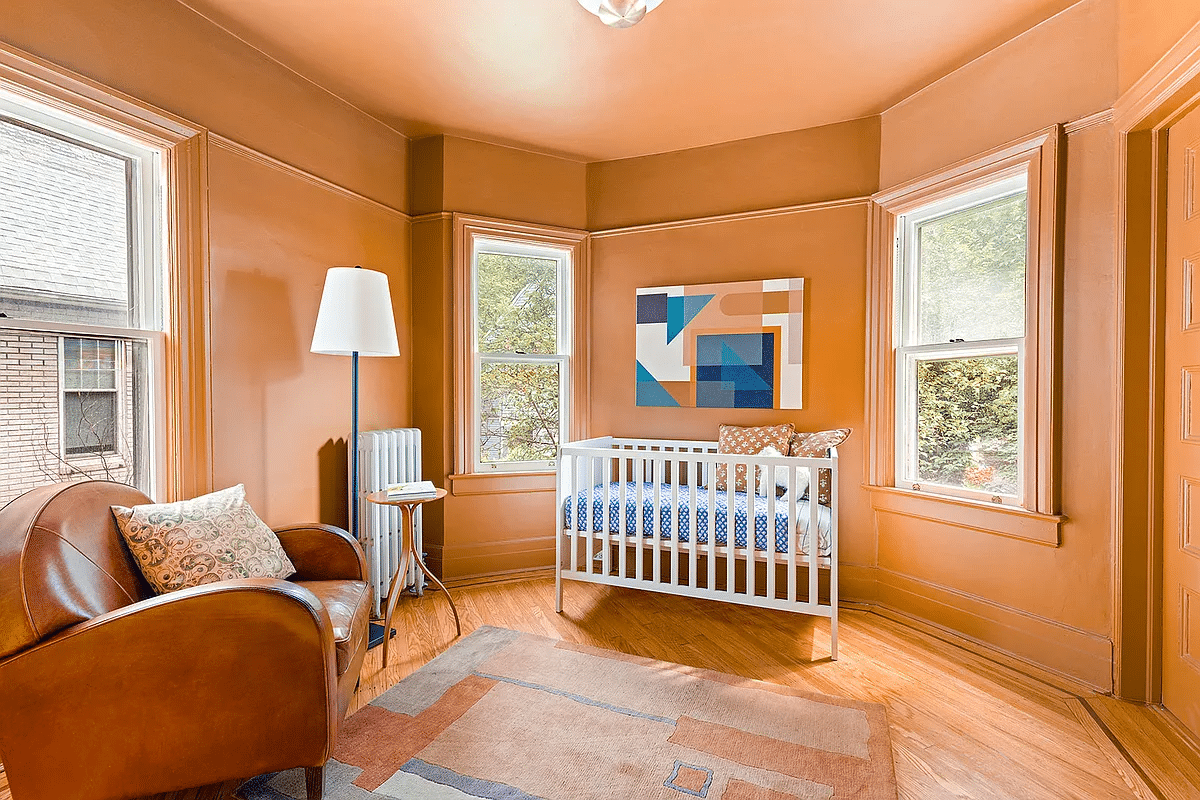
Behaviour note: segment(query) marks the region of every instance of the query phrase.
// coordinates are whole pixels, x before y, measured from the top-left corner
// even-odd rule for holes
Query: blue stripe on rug
[[[476,672],[477,676],[549,693],[569,699],[579,703],[612,711],[632,717],[640,718],[675,726],[676,720],[664,717],[648,714],[632,709],[616,706],[580,695],[551,687],[502,676]]]
[[[445,768],[413,757],[401,767],[401,771],[420,776],[429,781],[456,789],[464,793],[487,800],[543,800],[514,787],[504,784],[462,775]]]

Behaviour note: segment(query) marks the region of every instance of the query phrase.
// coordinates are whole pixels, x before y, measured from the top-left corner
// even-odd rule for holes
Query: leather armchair
[[[37,488],[0,509],[0,752],[14,800],[120,800],[208,785],[296,767],[306,767],[309,800],[322,798],[324,772],[365,658],[371,593],[362,549],[345,531],[325,525],[292,525],[276,532],[298,572],[289,580],[254,579],[219,582],[158,596],[149,588],[121,537],[108,506],[150,503],[137,489],[115,483],[92,481]]]

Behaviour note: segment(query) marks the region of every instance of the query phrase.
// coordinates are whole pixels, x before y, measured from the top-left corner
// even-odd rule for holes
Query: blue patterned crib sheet
[[[638,482],[626,482],[625,487],[625,535],[637,535],[640,527],[649,538],[655,526],[655,483],[642,482],[641,523],[638,522]],[[661,538],[669,541],[672,535],[674,511],[679,513],[679,542],[690,542],[692,492],[690,486],[679,486],[678,504],[673,506],[670,484],[661,484],[661,521],[659,527]],[[610,517],[609,532],[620,533],[621,509],[621,482],[601,484],[591,488],[591,502],[593,517],[592,532],[603,533],[605,518],[605,493],[607,488]],[[749,501],[745,492],[735,492],[734,497],[734,541],[736,547],[746,547]],[[565,498],[562,517],[564,527],[569,529],[573,508],[577,509],[576,530],[587,531],[587,507],[586,490]],[[787,553],[789,539],[788,500],[784,497],[776,499],[775,548],[777,553]],[[754,513],[755,549],[767,550],[768,518],[768,497],[756,495]],[[724,491],[715,494],[715,515],[716,545],[725,546],[728,540],[728,499]],[[708,544],[709,520],[709,496],[707,488],[699,487],[696,514],[697,542]],[[820,557],[829,557],[831,510],[818,504],[818,543]],[[797,525],[800,532],[800,555],[808,555],[810,514],[808,500],[796,502]]]

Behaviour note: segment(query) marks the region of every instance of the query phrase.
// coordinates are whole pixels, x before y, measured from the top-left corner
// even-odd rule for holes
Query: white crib
[[[837,659],[838,562],[837,558],[838,458],[834,447],[824,459],[717,454],[717,442],[619,438],[607,436],[562,445],[557,464],[556,610],[562,612],[564,579],[633,588],[828,617],[831,630],[831,658]],[[830,470],[829,505],[818,502],[818,470]],[[733,478],[737,465],[746,465],[748,491],[736,492]],[[713,475],[721,463],[730,477],[719,491]],[[811,501],[803,497],[803,476],[809,477]]]

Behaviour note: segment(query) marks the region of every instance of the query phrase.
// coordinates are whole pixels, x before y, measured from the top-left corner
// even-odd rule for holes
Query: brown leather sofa
[[[96,481],[43,487],[19,497],[0,510],[0,755],[15,800],[118,800],[230,781],[295,767],[306,767],[309,800],[321,799],[325,764],[330,757],[366,653],[371,593],[362,549],[344,530],[322,525],[291,526],[276,531],[297,572],[290,580],[261,579],[225,581],[158,596],[149,588],[121,537],[108,507],[151,502],[141,491],[120,484]]]

